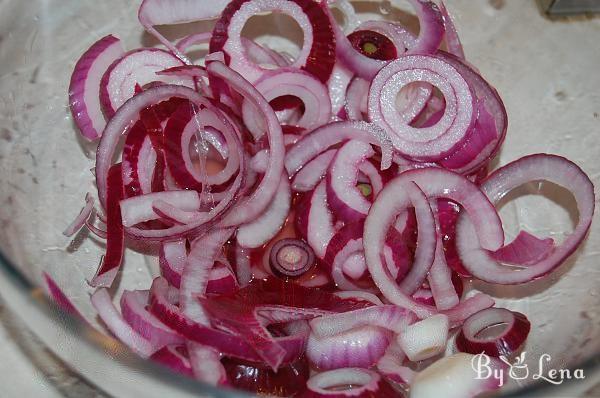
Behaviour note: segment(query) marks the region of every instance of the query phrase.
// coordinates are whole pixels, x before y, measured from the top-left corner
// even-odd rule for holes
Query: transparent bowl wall
[[[94,146],[80,139],[73,126],[67,103],[67,87],[74,62],[91,43],[110,32],[122,38],[127,48],[156,44],[136,23],[137,1],[113,0],[99,2],[70,0],[0,0],[0,245],[3,268],[0,293],[8,304],[27,324],[58,355],[84,377],[115,396],[128,396],[134,391],[147,394],[168,393],[174,396],[200,390],[209,397],[220,393],[183,380],[134,358],[126,351],[52,311],[38,301],[31,301],[31,287],[42,286],[41,271],[52,275],[93,325],[98,325],[89,302],[90,289],[85,280],[92,278],[104,245],[84,232],[69,240],[60,233],[78,212],[86,192],[95,190],[90,169],[94,163]],[[580,18],[566,22],[552,22],[542,17],[533,1],[452,1],[448,5],[455,18],[468,58],[499,91],[505,102],[510,120],[508,137],[496,164],[501,165],[527,154],[541,152],[560,154],[577,162],[598,185],[600,174],[598,135],[600,128],[599,20]],[[527,314],[533,325],[526,347],[529,370],[535,371],[541,354],[549,354],[552,359],[543,368],[584,369],[586,379],[555,385],[531,378],[509,384],[503,394],[519,396],[579,394],[598,381],[597,367],[600,349],[600,269],[599,265],[600,221],[596,215],[587,243],[548,279],[528,285],[502,288],[473,283],[473,287],[496,296],[500,304]],[[510,239],[520,228],[561,241],[577,217],[569,194],[545,183],[521,187],[500,210]],[[157,268],[156,259],[144,255],[155,249],[148,247],[128,252],[115,290],[148,288]],[[286,27],[275,19],[264,19],[248,30],[262,41],[293,50],[295,31],[284,32],[285,40],[264,35],[274,31],[265,21]],[[386,3],[357,3],[357,9],[369,14],[380,13],[391,19],[398,13]],[[198,25],[166,30],[173,37],[198,29]],[[5,271],[12,267],[19,273],[10,275]],[[145,381],[133,387],[128,380]],[[120,370],[129,376],[118,377]]]

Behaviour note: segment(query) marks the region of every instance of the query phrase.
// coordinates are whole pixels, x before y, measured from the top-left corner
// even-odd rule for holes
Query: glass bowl
[[[74,62],[91,43],[110,32],[119,36],[127,48],[156,44],[136,22],[137,1],[109,0],[98,2],[75,0],[4,0],[0,2],[0,204],[0,294],[10,309],[68,366],[99,389],[115,397],[142,395],[146,397],[237,396],[233,391],[215,389],[178,376],[134,356],[121,345],[55,309],[42,293],[42,270],[52,275],[94,327],[98,325],[89,301],[90,288],[85,281],[92,277],[104,247],[84,231],[69,240],[60,233],[80,209],[85,192],[95,192],[91,171],[95,146],[80,139],[73,125],[67,103],[67,87]],[[600,173],[598,138],[600,115],[600,51],[594,51],[600,38],[600,19],[577,18],[571,21],[550,21],[541,16],[533,1],[526,2],[454,0],[449,4],[469,59],[498,90],[506,103],[510,121],[508,137],[496,164],[501,165],[527,154],[545,152],[563,155],[579,164],[599,186]],[[532,331],[525,347],[530,376],[522,381],[511,380],[500,396],[578,396],[600,382],[600,266],[600,220],[596,213],[588,240],[561,268],[543,281],[504,289],[473,283],[474,287],[497,297],[500,304],[527,314],[532,323]],[[520,228],[558,239],[572,227],[573,212],[569,194],[546,184],[522,186],[500,210],[509,236]],[[157,269],[156,260],[129,249],[114,293],[127,288],[147,289]],[[585,380],[570,379],[556,385],[536,377],[542,359],[544,373],[550,369],[583,370]],[[388,3],[356,3],[357,11],[394,18],[398,11]],[[261,40],[293,47],[292,33],[280,43],[263,29],[254,29]],[[169,37],[199,28],[196,24],[165,30]]]

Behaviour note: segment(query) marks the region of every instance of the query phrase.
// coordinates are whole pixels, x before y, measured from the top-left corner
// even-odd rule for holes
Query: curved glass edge
[[[219,389],[178,374],[164,367],[139,357],[118,341],[97,331],[79,319],[63,311],[45,295],[36,294],[36,286],[32,285],[12,264],[0,251],[0,291],[10,311],[23,320],[31,330],[53,353],[78,374],[96,387],[112,396],[142,396],[146,398],[197,398],[201,397],[228,398],[244,398],[250,395],[227,389]]]
[[[33,298],[34,287],[0,251],[0,294],[5,298],[10,310],[23,320],[37,337],[57,356],[80,375],[100,389],[114,396],[134,396],[138,394],[147,398],[197,398],[201,397],[230,398],[244,398],[250,395],[227,389],[218,389],[175,373],[166,368],[139,357],[118,341],[99,332],[77,318],[63,311],[45,295],[41,298]],[[586,379],[582,381],[573,379],[564,381],[562,385],[555,385],[541,381],[514,391],[498,394],[498,397],[511,398],[538,397],[574,397],[582,394],[600,382],[600,356],[597,355],[570,369],[583,369]]]

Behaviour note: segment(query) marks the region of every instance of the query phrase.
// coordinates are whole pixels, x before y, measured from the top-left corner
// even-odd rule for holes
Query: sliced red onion
[[[374,31],[362,29],[359,29],[348,35],[348,39],[355,50],[364,56],[375,60],[388,61],[395,59],[398,55],[397,50],[393,42],[383,34]]]
[[[479,101],[483,103],[485,108],[494,119],[496,130],[496,138],[490,142],[475,156],[471,155],[472,160],[454,171],[462,173],[469,172],[475,170],[487,161],[496,155],[503,142],[506,135],[508,120],[506,110],[502,101],[496,90],[487,83],[473,68],[457,57],[440,50],[436,55],[443,59],[454,67],[463,76],[475,93]]]
[[[286,324],[292,322],[309,320],[320,316],[330,314],[331,311],[316,309],[310,309],[277,305],[260,305],[255,308],[254,312],[259,317],[261,322],[268,325],[279,324]]]
[[[461,209],[459,205],[451,201],[443,199],[439,199],[437,204],[438,208],[438,212],[437,214],[444,247],[444,251],[447,265],[456,273],[461,276],[468,278],[472,276],[464,267],[457,252],[456,245],[456,223]]]
[[[264,212],[254,220],[239,227],[236,234],[237,243],[242,247],[251,248],[256,248],[262,246],[276,236],[283,226],[288,216],[291,204],[291,192],[289,180],[285,171],[280,180],[278,189],[273,199]]]
[[[408,54],[432,54],[436,52],[442,42],[444,35],[444,23],[442,15],[434,2],[425,0],[409,0],[414,9],[419,20],[419,34],[414,45],[408,49]]]
[[[416,39],[412,33],[403,28],[401,24],[385,21],[375,20],[371,20],[360,23],[358,27],[359,30],[368,30],[376,32],[385,36],[392,41],[398,54],[403,54],[410,48],[414,47]]]
[[[88,220],[86,220],[85,223],[86,228],[93,234],[102,239],[107,239],[107,233],[106,231],[99,228],[94,225]]]
[[[437,314],[410,325],[404,331],[398,335],[397,339],[399,346],[406,355],[412,361],[419,361],[433,357],[445,351],[448,336],[449,326],[449,320],[447,316],[443,314]]]
[[[382,159],[381,163],[382,169],[390,168],[391,162],[392,149],[389,138],[385,132],[375,125],[364,122],[337,122],[331,123],[316,129],[302,138],[291,148],[287,152],[285,156],[285,167],[291,177],[298,172],[304,165],[321,153],[333,146],[349,139],[357,140],[373,144],[379,146],[382,152]]]
[[[187,256],[186,243],[186,239],[182,239],[172,242],[162,242],[159,251],[159,264],[162,276],[172,285],[178,288],[180,287],[181,275],[184,268]]]
[[[452,282],[452,271],[447,265],[442,238],[440,225],[440,221],[436,219],[436,228],[437,234],[435,258],[428,275],[428,280],[437,310],[446,310],[455,307],[459,302],[459,298]],[[438,215],[437,199],[431,203],[432,210]]]
[[[225,368],[220,361],[221,357],[221,354],[209,346],[205,346],[195,343],[187,343],[190,361],[194,377],[202,382],[212,385],[227,385],[227,376]]]
[[[348,397],[359,398],[384,397],[399,397],[401,394],[394,390],[377,372],[366,369],[356,368],[342,368],[328,371],[314,375],[307,382],[307,391],[300,395],[304,398],[344,398]]]
[[[433,314],[433,309],[417,302],[408,295],[418,288],[422,282],[433,261],[436,241],[435,234],[435,222],[425,194],[413,182],[401,182],[401,177],[389,182],[374,202],[366,219],[363,240],[366,262],[373,280],[384,296],[392,303],[412,310],[420,317],[425,317]],[[394,222],[397,214],[407,209],[411,205],[416,205],[418,221],[418,244],[412,271],[404,279],[401,286],[397,285],[389,270],[383,264],[383,253],[387,232]]]
[[[310,205],[307,211],[306,223],[307,241],[314,251],[318,258],[322,258],[325,256],[327,247],[335,232],[332,215],[327,202],[327,198],[326,185],[325,181],[321,181],[314,190],[310,198]]]
[[[338,149],[331,149],[322,153],[306,164],[295,176],[292,183],[293,190],[299,192],[307,192],[315,188],[325,175],[328,168]]]
[[[365,217],[369,210],[371,204],[360,191],[356,186],[358,181],[359,165],[375,154],[371,146],[367,143],[355,140],[350,140],[340,148],[331,163],[327,175],[327,201],[337,218],[347,222],[352,222]]]
[[[242,30],[248,20],[254,15],[265,12],[278,12],[286,14],[293,18],[303,31],[304,42],[300,53],[291,66],[309,72],[322,82],[326,82],[330,75],[335,61],[330,55],[335,51],[335,41],[331,25],[321,5],[309,0],[294,0],[290,1],[268,0],[236,0],[229,3],[223,12],[220,19],[215,26],[210,44],[210,52],[224,51],[227,55],[227,63],[235,70],[241,73],[251,82],[255,82],[268,70],[248,59],[245,53],[241,39]]]
[[[405,385],[410,385],[417,373],[408,367],[402,365],[405,358],[405,354],[395,340],[388,347],[385,353],[378,361],[376,365],[377,369],[381,375],[394,382]]]
[[[428,280],[435,303],[437,309],[441,311],[453,308],[459,303],[459,298],[455,289],[452,283],[452,271],[447,265],[444,253],[442,240],[440,236],[438,236],[436,247],[436,253],[434,261],[429,271]]]
[[[359,279],[367,272],[367,268],[363,253],[359,252],[355,252],[354,254],[350,255],[342,265],[342,269],[343,273],[353,279]]]
[[[170,344],[180,344],[184,342],[184,338],[165,325],[145,309],[148,302],[148,291],[123,291],[120,302],[122,315],[126,322],[138,333],[151,343],[155,350]]]
[[[80,312],[71,300],[67,296],[63,290],[59,286],[53,278],[46,272],[42,272],[43,277],[49,294],[56,303],[62,310],[67,312],[74,316],[84,319]]]
[[[465,299],[456,306],[448,310],[440,311],[444,314],[447,315],[450,322],[450,328],[454,328],[461,325],[465,319],[478,312],[494,306],[495,302],[490,296],[482,293],[478,293],[470,297]]]
[[[168,302],[166,295],[168,284],[165,279],[155,278],[151,290],[150,311],[164,323],[192,341],[213,347],[224,355],[256,362],[262,362],[261,358],[251,346],[242,338],[211,328],[190,320],[183,315],[178,308]],[[288,363],[302,355],[307,334],[303,332],[276,339],[286,351],[286,355],[282,363]]]
[[[409,54],[434,54],[441,43],[444,32],[444,28],[442,18],[436,5],[429,1],[415,0],[410,0],[419,18],[420,30],[418,38],[412,44],[408,51]],[[336,53],[340,60],[346,64],[346,66],[362,78],[371,81],[375,76],[388,62],[384,60],[370,58],[355,49],[350,41],[345,36],[342,29],[333,22],[333,26],[336,38]],[[397,52],[404,52],[404,48],[400,48],[396,47]],[[330,20],[334,19],[330,12]]]
[[[254,84],[256,88],[265,98],[269,102],[283,96],[292,96],[298,98],[302,103],[304,107],[304,112],[298,121],[292,124],[308,130],[311,130],[328,122],[331,117],[331,103],[326,87],[317,79],[312,75],[303,71],[291,68],[281,68],[274,71],[265,72]],[[264,129],[259,120],[256,120],[253,110],[247,103],[242,107],[245,124],[255,137],[260,136]],[[286,122],[284,119],[280,122]]]
[[[184,268],[181,278],[180,296],[179,300],[181,311],[184,315],[193,321],[200,323],[206,326],[210,326],[210,321],[202,305],[197,298],[205,295],[209,277],[209,271],[214,264],[223,245],[232,233],[233,229],[214,230],[200,238],[193,243]],[[190,360],[195,378],[214,385],[223,383],[226,379],[226,373],[220,361],[220,354],[212,348],[195,343],[188,343],[188,348],[190,352]]]
[[[105,288],[99,288],[91,297],[91,301],[99,316],[110,331],[124,344],[137,354],[145,358],[149,357],[154,351],[154,347],[150,342],[135,331],[123,318],[114,305],[108,292]]]
[[[242,37],[242,42],[250,60],[259,65],[266,66],[275,66],[282,67],[289,66],[293,62],[293,58],[291,61],[281,54],[265,46],[262,46],[252,40]]]
[[[63,235],[69,237],[73,235],[83,227],[92,214],[94,207],[94,200],[91,194],[87,193],[85,199],[86,203],[78,215],[68,227],[63,231]]]
[[[452,18],[449,13],[444,3],[440,1],[439,5],[439,9],[441,13],[443,19],[445,32],[445,39],[446,45],[448,52],[454,55],[459,58],[464,60],[465,58],[464,50]]]
[[[210,324],[209,320],[198,300],[198,296],[205,295],[209,277],[209,273],[219,255],[223,245],[234,231],[230,228],[214,230],[204,236],[193,242],[190,252],[188,256],[181,276],[180,297],[180,305],[182,313],[191,320],[201,323],[207,326]]]
[[[365,119],[364,115],[366,115],[368,111],[368,95],[370,84],[370,82],[361,78],[355,77],[349,85],[346,94],[346,98],[345,109],[348,120],[353,120],[360,121]]]
[[[589,178],[578,166],[566,159],[555,155],[541,154],[537,154],[524,157],[505,166],[493,172],[481,186],[482,191],[494,204],[511,190],[525,183],[536,181],[545,180],[563,187],[571,192],[575,198],[579,214],[579,220],[573,232],[569,234],[563,243],[557,247],[544,259],[534,264],[530,264],[525,268],[506,267],[497,262],[490,253],[482,248],[483,243],[477,241],[477,234],[474,230],[470,215],[461,215],[457,227],[457,242],[458,252],[465,268],[477,278],[491,283],[504,284],[516,284],[525,283],[543,276],[551,272],[576,250],[585,237],[591,223],[595,205],[593,185]],[[488,247],[487,250],[497,250],[497,247]]]
[[[319,338],[312,333],[309,336],[306,349],[306,354],[312,365],[320,370],[327,370],[351,367],[369,368],[373,366],[385,352],[390,340],[390,333],[384,329],[374,326],[363,326],[339,334]]]
[[[274,272],[284,276],[297,277],[304,273],[315,264],[315,254],[311,247],[302,241],[290,238],[279,240],[271,249],[269,259],[271,268]]]
[[[464,144],[450,155],[439,162],[442,166],[450,169],[465,172],[470,172],[481,166],[482,162],[488,161],[491,155],[490,151],[495,150],[500,138],[496,129],[494,119],[487,109],[483,101],[477,103],[478,114],[477,119]],[[431,117],[433,118],[442,113],[441,111]],[[486,157],[481,156],[482,153],[487,153]]]
[[[82,135],[89,140],[95,140],[101,136],[106,124],[98,95],[101,80],[103,75],[113,62],[123,56],[124,51],[120,40],[112,35],[108,35],[94,43],[81,57],[76,64],[71,79],[69,89],[69,103],[74,120]]]
[[[347,0],[334,0],[332,1],[328,1],[328,6],[332,8],[336,8],[342,13],[344,18],[343,25],[344,32],[349,33],[356,29],[360,22],[359,19],[351,2]]]
[[[327,83],[327,87],[331,104],[331,114],[339,116],[343,109],[346,98],[347,89],[354,74],[340,62],[336,62],[333,69],[330,77]]]
[[[172,97],[179,97],[187,99],[196,104],[217,111],[207,100],[189,88],[180,86],[163,85],[146,90],[132,98],[118,110],[116,114],[109,122],[98,147],[96,165],[96,180],[98,188],[98,195],[101,203],[105,208],[107,186],[106,179],[110,165],[120,137],[137,118],[140,112],[147,107]],[[138,239],[154,240],[175,239],[203,231],[215,223],[215,219],[223,214],[229,207],[234,197],[240,189],[244,174],[241,169],[237,177],[229,187],[223,199],[204,217],[192,223],[185,225],[177,225],[169,228],[157,230],[145,230],[131,227],[127,228],[127,233]],[[236,150],[242,151],[241,145]],[[242,158],[244,154],[237,154]],[[241,168],[245,165],[242,161]]]
[[[378,297],[372,293],[367,292],[358,290],[360,291],[340,291],[333,293],[337,296],[343,299],[358,299],[369,302],[375,305],[383,305],[382,301]]]
[[[130,98],[134,96],[136,85],[142,87],[152,82],[159,81],[168,84],[174,84],[182,86],[193,87],[193,80],[188,78],[160,76],[155,73],[172,67],[184,65],[181,61],[169,52],[159,49],[148,48],[130,51],[111,65],[102,78],[100,85],[100,101],[107,116],[112,117],[116,111]]]
[[[475,356],[463,353],[459,353],[451,356],[441,358],[425,369],[417,374],[412,383],[410,388],[411,398],[427,398],[439,396],[450,398],[472,398],[484,392],[496,390],[500,388],[504,383],[504,379],[500,380],[494,377],[485,378],[481,377],[473,370],[473,361],[478,359]],[[506,365],[500,361],[494,358],[489,358],[489,363],[486,363],[490,370],[494,374],[504,374],[506,369]]]
[[[204,44],[209,43],[212,36],[212,32],[201,32],[199,33],[195,33],[185,37],[178,41],[175,47],[180,51],[184,53],[192,46],[198,44]]]
[[[347,261],[354,255],[360,255],[364,263],[363,244],[363,238],[362,240],[364,222],[360,221],[347,224],[336,232],[327,245],[327,249],[323,258],[323,263],[327,265],[329,271],[337,287],[342,290],[363,290],[372,288],[372,283],[371,281],[366,285],[357,280],[359,278],[352,278],[351,275],[344,272]]]
[[[240,287],[244,287],[248,285],[252,279],[252,273],[250,259],[250,250],[242,247],[236,243],[235,248],[235,271],[237,278]]]
[[[153,207],[154,202],[159,201],[163,201],[179,209],[186,211],[197,211],[201,205],[198,193],[194,191],[181,190],[179,191],[171,191],[157,192],[133,197],[122,200],[120,204],[122,221],[124,226],[130,227],[142,222],[158,219],[159,215],[154,212]]]
[[[222,114],[206,109],[198,110],[192,106],[185,104],[174,112],[164,128],[165,144],[165,155],[168,167],[177,184],[183,188],[203,191],[203,185],[217,185],[226,183],[233,177],[240,167],[240,160],[239,151],[233,150],[241,145],[239,138],[234,126]],[[224,167],[218,173],[209,175],[206,166],[206,154],[209,142],[218,151],[227,154],[227,161]],[[201,161],[199,171],[190,154],[190,146],[194,137],[196,140],[195,145]]]
[[[218,0],[208,5],[199,8],[194,0],[143,0],[138,11],[138,19],[145,29],[154,36],[172,52],[185,62],[189,63],[186,57],[167,39],[159,32],[155,29],[154,25],[166,25],[186,23],[201,20],[215,18],[219,16],[228,3],[224,0]]]
[[[252,308],[232,297],[221,296],[217,299],[200,299],[200,302],[205,311],[210,315],[210,320],[215,328],[228,332],[246,339],[251,346],[255,349],[265,363],[269,365],[275,372],[281,364],[286,355],[286,351],[270,334],[266,328],[257,317]]]
[[[318,338],[326,337],[336,335],[358,327],[367,326],[377,326],[391,331],[395,333],[402,333],[415,319],[414,315],[409,311],[394,305],[385,305],[381,306],[373,306],[366,308],[345,312],[323,316],[310,321],[312,332]]]
[[[438,160],[449,154],[464,141],[474,121],[474,97],[467,82],[453,66],[437,56],[410,55],[391,62],[377,74],[371,85],[369,93],[369,118],[383,127],[390,136],[395,148],[402,154],[408,157],[421,160]],[[425,82],[437,87],[443,94],[446,104],[444,115],[434,126],[423,128],[410,127],[410,121],[396,110],[395,99],[402,88],[413,82]]]
[[[116,164],[109,168],[106,184],[107,186],[106,211],[106,221],[107,231],[106,252],[97,271],[90,284],[92,287],[107,287],[111,286],[121,265],[124,249],[124,233],[119,202],[124,198],[124,190],[122,176],[121,164]]]
[[[503,356],[508,357],[521,347],[527,338],[531,327],[530,323],[525,315],[502,308],[490,308],[479,312],[471,316],[464,322],[460,332],[456,339],[456,345],[459,351],[474,354],[484,353],[490,356],[495,357]],[[489,329],[494,328],[495,333],[491,335]]]
[[[240,75],[219,62],[211,62],[207,68],[210,74],[226,81],[232,87],[243,95],[245,99],[251,102],[256,109],[264,115],[270,154],[268,169],[258,186],[249,197],[239,202],[236,206],[236,211],[228,214],[222,221],[221,225],[226,226],[237,225],[252,220],[262,212],[276,193],[283,170],[283,163],[285,151],[283,144],[281,128],[272,109],[258,91],[246,80]]]
[[[554,247],[554,240],[550,238],[541,239],[523,230],[522,229],[514,240],[500,249],[490,254],[498,261],[505,264],[512,264],[521,266],[535,264],[543,260],[550,255]]]
[[[192,368],[188,357],[183,355],[180,351],[185,350],[187,351],[183,345],[170,345],[162,348],[150,356],[150,359],[162,364],[163,365],[178,373],[188,376],[193,376]]]
[[[230,265],[218,263],[209,271],[209,279],[206,288],[206,293],[210,295],[232,294],[239,289],[239,287],[235,275],[231,269]]]

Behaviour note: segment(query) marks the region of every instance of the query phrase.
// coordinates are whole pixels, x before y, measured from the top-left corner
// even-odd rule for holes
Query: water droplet
[[[392,10],[392,6],[390,1],[385,0],[381,2],[379,8],[380,13],[384,15],[388,15],[391,11]]]

